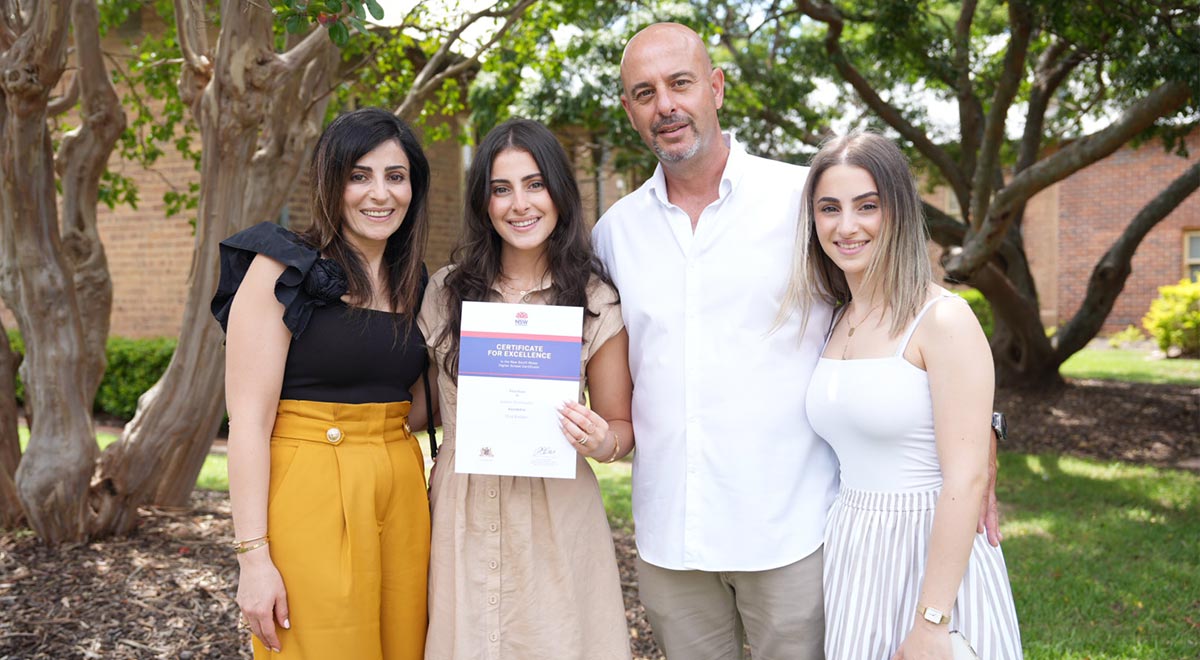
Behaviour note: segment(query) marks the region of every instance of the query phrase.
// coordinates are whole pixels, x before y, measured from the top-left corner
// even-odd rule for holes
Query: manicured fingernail
[[[286,629],[290,629],[290,620],[286,618],[285,619],[283,623],[283,627]]]

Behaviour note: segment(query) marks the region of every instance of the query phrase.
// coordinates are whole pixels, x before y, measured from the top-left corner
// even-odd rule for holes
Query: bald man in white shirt
[[[801,195],[808,169],[753,156],[720,129],[717,113],[723,102],[724,74],[712,65],[700,36],[681,24],[655,24],[639,32],[628,42],[621,62],[622,104],[634,128],[660,161],[653,176],[641,188],[617,202],[594,227],[594,243],[621,293],[623,317],[630,337],[630,366],[634,381],[633,419],[637,440],[633,476],[633,506],[639,555],[639,593],[657,640],[670,660],[724,660],[740,658],[747,639],[755,660],[799,660],[823,658],[822,545],[826,513],[837,492],[837,462],[833,451],[811,430],[804,410],[805,392],[820,352],[832,310],[816,309],[803,337],[797,315],[774,327],[789,275]]]

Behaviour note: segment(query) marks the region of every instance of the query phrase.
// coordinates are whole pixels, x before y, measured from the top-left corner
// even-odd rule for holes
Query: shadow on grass
[[[1200,493],[1200,478],[1193,474],[1117,463],[1102,463],[1048,455],[1007,454],[1002,457],[999,495],[1005,507],[1004,546],[1020,620],[1027,658],[1105,658],[1172,659],[1200,657]]]

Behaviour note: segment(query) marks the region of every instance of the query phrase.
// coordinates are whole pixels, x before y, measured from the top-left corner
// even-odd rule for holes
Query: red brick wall
[[[1140,209],[1200,157],[1200,131],[1195,131],[1188,138],[1189,157],[1185,159],[1166,152],[1157,141],[1133,149],[1124,149],[1064,180],[1058,187],[1058,256],[1057,311],[1060,322],[1069,318],[1079,309],[1093,267]],[[1157,295],[1157,287],[1177,282],[1184,276],[1183,257],[1183,231],[1200,229],[1200,195],[1194,193],[1153,229],[1143,240],[1132,261],[1132,272],[1105,323],[1103,332],[1114,332],[1132,324],[1140,327],[1142,318]]]

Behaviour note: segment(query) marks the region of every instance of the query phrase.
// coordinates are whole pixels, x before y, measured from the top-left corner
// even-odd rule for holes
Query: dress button
[[[488,601],[489,604],[493,605],[497,604],[498,600],[497,596],[493,594],[489,596]]]
[[[495,570],[498,566],[498,562],[494,560],[490,560],[488,564],[489,568]]]
[[[497,496],[497,492],[495,488],[490,488],[487,490],[487,494],[489,498],[494,498]]]
[[[498,527],[497,523],[493,523],[495,522],[489,524],[489,531],[494,532],[498,531]]]
[[[498,640],[498,635],[496,632],[492,632],[489,636],[490,641],[495,642]]]
[[[343,438],[343,433],[338,427],[332,427],[327,430],[326,435],[327,440],[332,444],[337,444],[341,442]]]

